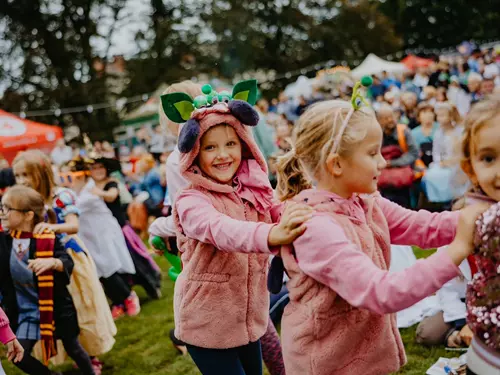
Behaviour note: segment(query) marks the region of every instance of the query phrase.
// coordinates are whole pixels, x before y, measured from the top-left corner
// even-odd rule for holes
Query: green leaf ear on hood
[[[167,117],[172,121],[176,123],[183,123],[187,121],[191,116],[191,115],[194,110],[193,99],[188,94],[184,93],[176,92],[177,93],[172,93],[161,96],[161,100],[163,109]]]
[[[247,102],[251,105],[255,105],[257,97],[257,80],[248,80],[244,81],[241,81],[236,84],[233,89],[232,96],[232,100],[241,100]]]

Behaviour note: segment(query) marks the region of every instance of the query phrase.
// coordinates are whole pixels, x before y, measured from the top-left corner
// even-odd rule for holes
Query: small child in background
[[[9,325],[9,321],[1,307],[0,310],[0,342],[7,346],[7,359],[16,363],[22,360],[24,354],[24,350],[11,329]],[[5,375],[5,374],[0,361],[0,375]]]
[[[456,151],[457,146],[461,139],[463,130],[459,113],[455,106],[449,103],[441,103],[437,105],[435,110],[439,127],[435,133],[432,145],[432,163],[422,179],[424,190],[429,201],[435,203],[449,203],[454,199],[463,195],[468,185],[460,184],[458,176],[460,171],[459,166],[459,157]]]
[[[476,194],[467,196],[466,200],[470,203],[479,200],[495,204],[479,218],[477,225],[475,244],[476,249],[474,256],[478,271],[474,276],[467,290],[467,321],[474,335],[471,345],[467,354],[468,375],[487,375],[500,373],[500,238],[500,95],[495,95],[473,106],[465,121],[465,133],[462,145],[463,158],[461,163],[463,171],[468,175],[474,187]]]

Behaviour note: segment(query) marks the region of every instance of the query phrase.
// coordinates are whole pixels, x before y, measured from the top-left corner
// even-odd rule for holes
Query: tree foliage
[[[128,97],[154,91],[159,85],[193,77],[206,72],[209,76],[230,79],[245,72],[260,70],[282,73],[331,60],[352,62],[360,60],[370,52],[383,55],[399,51],[406,46],[421,46],[435,47],[455,45],[465,39],[498,37],[500,16],[495,10],[500,8],[500,0],[479,1],[451,0],[444,1],[422,0],[176,0],[142,0],[150,10],[135,33],[134,54],[126,58],[127,77],[115,77],[106,68],[111,52],[113,34],[126,24],[137,21],[126,0],[0,0],[0,88],[4,89],[0,105],[4,109],[14,112],[75,107],[114,100],[122,96]],[[64,125],[75,124],[94,138],[110,136],[112,127],[119,123],[117,109],[112,108],[62,115],[49,115],[36,120]],[[112,86],[113,77],[121,80],[122,85]],[[288,80],[281,80],[275,86],[283,86]]]
[[[436,1],[432,0],[384,0],[380,6],[381,11],[394,21],[396,34],[401,35],[407,47],[443,48],[452,47],[464,41],[473,39],[480,40],[496,39],[500,37],[500,14],[498,10],[500,6],[500,0],[479,0],[475,1],[459,0]],[[376,3],[381,3],[377,0]]]

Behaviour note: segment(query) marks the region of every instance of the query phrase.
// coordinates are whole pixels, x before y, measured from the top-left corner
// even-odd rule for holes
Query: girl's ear
[[[326,168],[329,174],[335,177],[339,177],[342,175],[343,169],[338,155],[336,154],[331,153],[327,158],[326,163]]]
[[[35,215],[34,217],[34,213],[33,211],[29,211],[24,215],[26,215],[26,219],[31,222],[32,220],[33,222]]]
[[[468,160],[462,160],[460,163],[461,167],[464,172],[475,186],[479,185],[478,184],[477,178],[471,164],[470,159],[466,159]]]

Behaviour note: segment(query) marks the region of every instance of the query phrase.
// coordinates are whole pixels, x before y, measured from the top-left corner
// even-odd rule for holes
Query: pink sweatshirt
[[[307,203],[315,209],[316,214],[307,224],[307,231],[294,242],[295,259],[289,251],[283,250],[282,254],[286,269],[291,279],[288,285],[291,301],[284,312],[282,341],[287,375],[317,375],[386,374],[398,370],[406,360],[394,313],[413,304],[436,291],[446,282],[459,274],[459,269],[445,252],[439,252],[401,272],[389,273],[390,257],[390,244],[404,244],[417,245],[423,248],[431,248],[448,244],[454,237],[458,214],[449,212],[434,214],[424,211],[414,212],[403,208],[381,197],[353,197],[347,200],[326,191],[308,190],[298,195],[294,201]]]
[[[8,343],[16,338],[9,325],[9,321],[4,311],[0,308],[0,342],[4,344]]]

